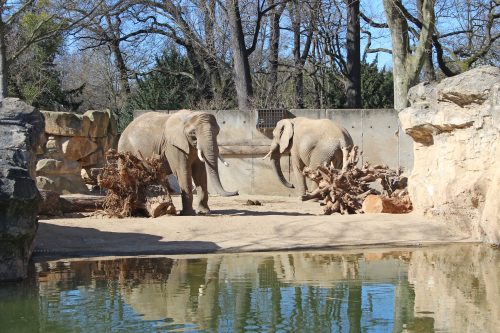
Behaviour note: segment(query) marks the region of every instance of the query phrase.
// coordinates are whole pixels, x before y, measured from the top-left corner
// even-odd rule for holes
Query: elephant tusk
[[[227,167],[229,167],[229,163],[227,162],[219,155],[218,157],[223,164]]]
[[[269,151],[269,153],[262,158],[264,160],[270,156],[272,152],[273,151]]]
[[[205,160],[203,158],[201,149],[197,149],[197,154],[199,159],[203,162],[205,162]]]

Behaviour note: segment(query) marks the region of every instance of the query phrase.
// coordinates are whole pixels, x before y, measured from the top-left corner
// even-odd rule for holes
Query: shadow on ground
[[[218,209],[216,210],[211,210],[210,215],[227,215],[250,216],[313,216],[316,214],[296,212],[272,211],[259,211],[244,209]]]
[[[196,241],[162,241],[162,237],[155,235],[140,233],[132,233],[100,231],[94,228],[86,228],[70,226],[62,226],[41,222],[37,233],[33,255],[34,259],[51,257],[50,258],[86,257],[93,256],[113,256],[169,254],[192,254],[213,253],[221,248],[214,242]],[[54,246],[54,239],[58,239],[57,246]]]

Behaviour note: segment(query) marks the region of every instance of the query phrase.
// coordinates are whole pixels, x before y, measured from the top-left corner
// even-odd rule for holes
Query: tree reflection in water
[[[24,314],[32,317],[41,332],[75,331],[98,332],[126,331],[141,332],[181,330],[211,332],[356,332],[372,331],[395,332],[471,331],[492,332],[500,324],[498,299],[500,274],[498,250],[478,245],[460,245],[407,251],[350,253],[299,252],[285,253],[213,255],[182,257],[133,258],[109,260],[54,262],[37,264],[38,277],[35,283],[11,286],[9,302],[0,297],[0,324],[4,327],[8,320]],[[27,296],[26,290],[37,290],[38,297]],[[0,285],[0,296],[6,291]]]

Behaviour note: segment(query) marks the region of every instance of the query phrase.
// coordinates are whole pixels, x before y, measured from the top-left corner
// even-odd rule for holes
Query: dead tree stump
[[[148,216],[155,217],[167,214],[175,214],[176,211],[171,199],[167,175],[168,163],[163,159],[159,158],[139,158],[128,152],[122,153],[118,153],[111,149],[106,155],[106,164],[99,175],[98,180],[99,185],[107,190],[106,196],[103,207],[106,213],[111,216],[118,217],[124,217],[145,212]]]
[[[402,189],[406,187],[406,178],[401,176],[401,170],[393,170],[385,165],[372,165],[365,163],[360,169],[357,165],[358,161],[358,146],[350,148],[347,164],[342,170],[335,169],[333,165],[325,166],[320,166],[316,169],[304,168],[303,173],[318,185],[316,190],[303,196],[301,200],[322,199],[320,203],[323,207],[324,214],[328,215],[336,213],[345,214],[364,213],[363,203],[368,196],[375,194],[379,195],[381,194],[390,199],[384,201],[382,210],[389,210],[389,204],[397,205],[401,205],[401,211],[405,207],[405,212],[411,211],[411,203],[407,195],[404,199]],[[376,190],[370,184],[378,180],[383,188],[382,193]]]
[[[170,195],[165,187],[160,185],[149,185],[145,188],[146,192],[144,194],[144,209],[148,212],[149,216],[153,217],[157,217],[162,215],[171,214],[175,214],[176,212],[174,205],[172,203]]]

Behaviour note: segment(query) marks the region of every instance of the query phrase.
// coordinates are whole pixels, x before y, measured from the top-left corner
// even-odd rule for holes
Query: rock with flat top
[[[91,123],[90,119],[86,116],[70,112],[42,111],[42,113],[45,119],[45,133],[62,136],[81,136],[86,137],[89,133],[90,123]]]

